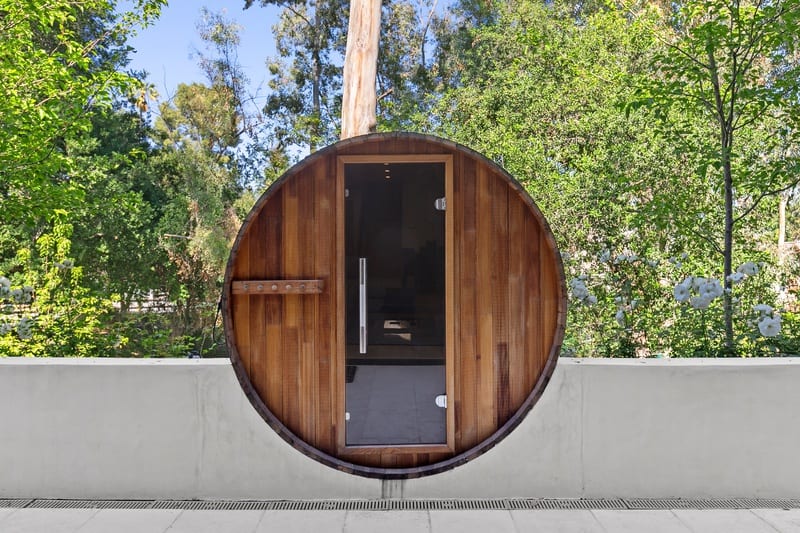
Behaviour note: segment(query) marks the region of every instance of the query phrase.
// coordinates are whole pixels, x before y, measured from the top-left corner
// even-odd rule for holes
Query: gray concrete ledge
[[[561,359],[542,398],[518,428],[488,453],[451,471],[415,480],[384,482],[341,473],[310,460],[283,441],[258,416],[245,397],[227,360],[0,359],[0,498],[44,498],[124,500],[263,500],[378,499],[386,495],[396,499],[545,498],[613,499],[623,498],[764,499],[800,499],[800,359],[642,360]]]

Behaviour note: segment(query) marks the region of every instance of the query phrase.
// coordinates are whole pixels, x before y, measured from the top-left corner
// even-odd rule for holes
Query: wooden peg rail
[[[324,284],[323,280],[254,280],[232,281],[232,294],[241,295],[251,294],[255,295],[276,294],[318,294],[322,292]]]

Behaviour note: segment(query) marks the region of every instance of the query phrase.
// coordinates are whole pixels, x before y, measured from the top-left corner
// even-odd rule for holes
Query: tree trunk
[[[731,159],[731,155],[733,144],[733,114],[725,105],[721,94],[719,73],[713,53],[709,50],[708,55],[709,62],[708,66],[715,100],[715,112],[719,133],[721,165],[723,173],[724,197],[724,208],[725,216],[723,234],[724,238],[723,253],[723,282],[724,348],[726,357],[735,354],[735,346],[733,326],[733,303],[731,274],[732,268],[734,217],[733,200],[734,192]]]
[[[343,76],[342,122],[341,140],[375,131],[377,123],[376,114],[377,97],[376,90],[377,62],[380,30],[381,0],[351,0],[347,42]]]
[[[779,231],[778,236],[777,257],[779,265],[784,265],[786,243],[785,245],[786,231],[786,217],[787,195],[786,193],[781,193],[779,200]]]
[[[321,91],[322,69],[321,51],[322,45],[321,38],[318,33],[315,39],[315,44],[312,53],[313,76],[312,89],[312,97],[313,123],[310,133],[309,148],[312,153],[316,151],[318,143],[321,137]],[[319,9],[316,7],[313,31],[320,32],[321,28],[321,23]]]

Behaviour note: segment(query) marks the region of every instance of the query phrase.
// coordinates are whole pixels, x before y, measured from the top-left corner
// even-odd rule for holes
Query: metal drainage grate
[[[623,500],[619,499],[544,499],[538,500],[535,504],[534,509],[578,510],[607,509],[615,510],[627,508]]]
[[[788,499],[758,499],[752,498],[730,499],[642,499],[638,498],[624,499],[549,499],[508,498],[504,499],[449,499],[445,500],[399,499],[373,500],[254,500],[236,501],[214,500],[112,500],[0,499],[0,508],[79,509],[161,509],[218,511],[229,510],[262,510],[311,511],[334,510],[340,511],[439,510],[587,510],[653,510],[686,509],[700,510],[711,509],[752,509],[759,508],[782,509],[800,509],[800,500]]]
[[[0,508],[23,508],[29,505],[33,501],[29,499],[0,499]]]

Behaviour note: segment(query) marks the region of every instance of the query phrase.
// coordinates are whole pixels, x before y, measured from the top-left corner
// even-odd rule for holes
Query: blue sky
[[[201,2],[190,0],[172,0],[162,11],[161,17],[152,25],[139,32],[129,43],[136,51],[131,54],[130,68],[149,72],[148,80],[154,85],[162,100],[166,100],[173,94],[178,84],[206,80],[197,65],[195,50],[202,49],[202,42],[198,35],[196,27],[203,6],[212,12],[225,11],[226,17],[234,20],[242,27],[239,60],[250,81],[250,93],[264,97],[266,93],[267,70],[265,64],[266,58],[276,54],[271,26],[277,21],[278,9],[273,6],[261,7],[257,2],[247,10],[243,10],[244,0],[208,0]],[[120,8],[124,8],[125,2],[120,2]]]

